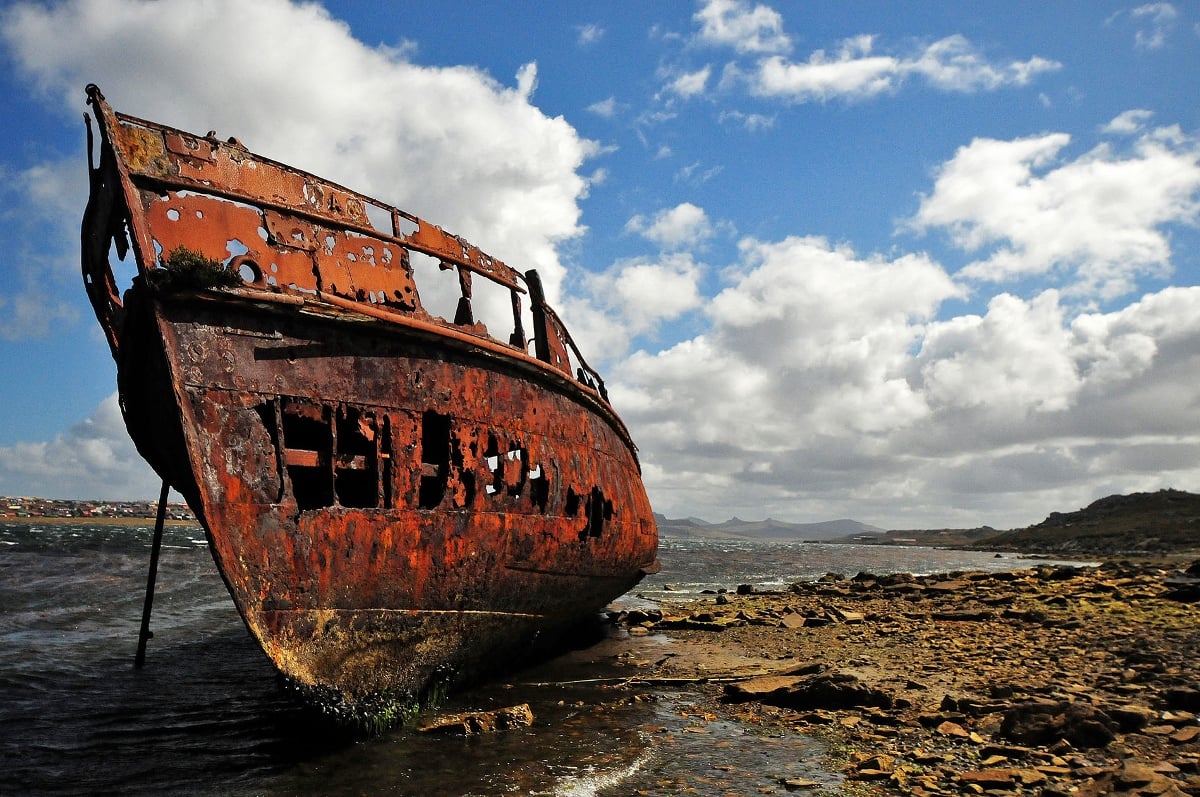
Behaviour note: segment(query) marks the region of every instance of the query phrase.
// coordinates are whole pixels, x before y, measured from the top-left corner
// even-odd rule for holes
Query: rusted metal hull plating
[[[207,531],[215,560],[248,627],[279,670],[327,709],[357,717],[415,698],[433,681],[476,673],[498,652],[600,608],[656,567],[657,534],[633,445],[607,399],[601,378],[585,364],[558,318],[545,304],[535,274],[520,274],[436,226],[328,182],[253,155],[235,142],[219,142],[114,113],[94,86],[88,89],[102,137],[83,229],[84,282],[113,352],[127,427],[142,456],[188,501]],[[461,295],[453,321],[424,311],[409,262],[410,252],[430,255],[455,274]],[[238,287],[169,286],[159,278],[180,246],[243,276]],[[506,342],[495,339],[474,318],[472,276],[511,292],[514,327]],[[139,274],[129,292],[119,295],[108,256],[132,249]],[[527,290],[532,302],[526,318],[519,302]]]

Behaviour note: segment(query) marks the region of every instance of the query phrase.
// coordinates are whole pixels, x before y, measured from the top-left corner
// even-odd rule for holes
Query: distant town
[[[0,521],[29,518],[69,518],[94,519],[155,518],[157,514],[157,501],[111,501],[48,499],[32,497],[0,497]],[[185,503],[168,503],[166,516],[168,520],[195,522],[196,517]]]

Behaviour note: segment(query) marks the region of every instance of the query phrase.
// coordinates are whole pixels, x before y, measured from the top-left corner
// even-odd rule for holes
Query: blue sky
[[[0,494],[151,499],[157,483],[128,442],[115,404],[115,372],[78,278],[78,223],[86,196],[83,85],[97,82],[116,109],[197,131],[236,135],[253,150],[340,181],[441,224],[519,268],[537,267],[638,442],[652,504],[668,516],[862,520],[885,527],[1023,525],[1114,492],[1200,487],[1200,81],[1200,7],[1182,3],[759,3],[730,0],[654,3],[518,2],[284,2],[85,0],[5,5],[0,13],[0,241],[5,289],[0,295]]]

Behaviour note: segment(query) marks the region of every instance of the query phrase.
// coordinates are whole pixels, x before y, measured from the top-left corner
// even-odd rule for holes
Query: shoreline
[[[30,517],[0,517],[0,525],[68,525],[127,526],[145,526],[154,527],[156,519],[154,516],[144,517],[139,516],[129,517],[94,517],[32,516]],[[182,520],[167,518],[163,524],[167,526],[190,526],[202,528],[197,520]]]
[[[647,662],[633,682],[695,685],[716,710],[769,734],[806,734],[827,740],[835,754],[831,766],[843,775],[842,794],[998,794],[1089,795],[1110,794],[1200,795],[1200,559],[1189,567],[1182,555],[1131,561],[1107,561],[1088,569],[1031,564],[1011,571],[827,578],[779,592],[711,595],[685,602],[659,601],[660,610],[628,610],[614,618],[629,629],[631,645],[654,646],[654,636],[666,635],[668,657],[634,656]],[[821,783],[785,783],[787,790],[821,793]]]

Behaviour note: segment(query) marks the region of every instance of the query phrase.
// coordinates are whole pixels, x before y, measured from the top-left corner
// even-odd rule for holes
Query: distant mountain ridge
[[[721,523],[709,523],[696,518],[670,519],[656,513],[655,517],[660,535],[664,537],[699,539],[738,539],[810,541],[830,541],[857,535],[876,536],[885,533],[882,529],[849,519],[812,523],[792,523],[769,518],[761,521],[745,521],[735,517]]]
[[[1043,522],[1024,528],[1002,531],[987,526],[971,529],[886,530],[850,519],[813,523],[791,523],[777,520],[745,521],[735,517],[722,523],[710,523],[696,518],[670,519],[655,513],[660,535],[666,538],[772,540],[787,541],[852,542],[891,545],[916,545],[1047,554],[1096,555],[1159,554],[1200,550],[1200,495],[1166,488],[1155,492],[1108,496],[1074,512],[1051,512]]]

